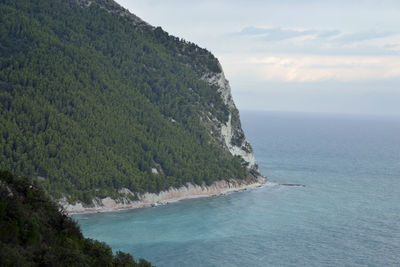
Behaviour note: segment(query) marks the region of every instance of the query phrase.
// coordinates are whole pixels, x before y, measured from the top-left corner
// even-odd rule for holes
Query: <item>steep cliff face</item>
[[[239,156],[248,164],[248,168],[257,172],[258,172],[258,167],[255,161],[254,153],[250,144],[246,138],[242,129],[238,110],[235,105],[233,100],[229,83],[225,76],[221,66],[219,65],[221,72],[218,73],[210,72],[203,75],[202,79],[208,82],[209,84],[217,87],[223,101],[229,112],[228,120],[226,122],[222,122],[215,118],[209,118],[213,123],[214,128],[218,129],[218,133],[217,137],[229,152],[234,156]]]

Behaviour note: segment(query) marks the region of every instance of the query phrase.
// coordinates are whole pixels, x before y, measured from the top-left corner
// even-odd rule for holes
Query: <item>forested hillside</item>
[[[172,186],[177,187],[187,183],[200,184],[231,178],[246,179],[253,177],[242,158],[230,154],[204,120],[210,114],[220,124],[228,121],[229,111],[216,87],[201,79],[204,73],[221,73],[218,61],[211,53],[193,44],[169,35],[160,28],[154,28],[109,0],[90,1],[68,0],[0,0],[0,168],[10,169],[18,175],[25,175],[38,180],[50,194],[57,199],[66,196],[70,202],[78,200],[88,203],[95,197],[118,197],[120,188],[126,188],[138,194],[144,192],[158,192]]]
[[[110,247],[104,243],[95,240],[84,238],[77,224],[68,216],[58,211],[58,206],[45,195],[40,186],[30,178],[14,178],[11,173],[0,170],[0,266],[7,266],[98,266],[125,266],[151,267],[150,263],[142,259],[135,261],[130,254],[119,252],[114,256]]]

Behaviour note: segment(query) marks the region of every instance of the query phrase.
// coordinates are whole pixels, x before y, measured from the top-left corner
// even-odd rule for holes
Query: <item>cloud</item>
[[[348,43],[359,42],[376,39],[389,37],[395,35],[395,32],[383,31],[382,32],[376,31],[357,32],[349,33],[344,33],[339,30],[320,30],[308,29],[304,30],[276,27],[265,28],[249,26],[242,29],[238,34],[244,36],[248,36],[265,37],[258,40],[263,41],[279,41],[286,40],[302,36],[312,36],[316,39],[329,39],[329,41]]]
[[[354,33],[344,34],[333,40],[345,43],[350,43],[359,42],[376,39],[383,38],[394,35],[396,34],[393,32],[381,32],[369,31],[367,32],[358,32]]]
[[[319,31],[317,35],[318,37],[323,38],[327,38],[339,35],[342,32],[338,30],[326,30],[324,31]]]
[[[248,36],[252,36],[263,37],[259,40],[270,41],[279,41],[286,40],[298,37],[305,36],[316,35],[322,37],[327,36],[331,36],[337,32],[335,31],[321,31],[321,32],[313,30],[307,30],[289,29],[285,29],[277,27],[269,28],[262,28],[250,26],[243,28],[239,35]]]
[[[249,26],[242,29],[239,33],[239,35],[248,36],[264,36],[268,38],[262,40],[270,40],[279,41],[294,38],[301,36],[306,36],[313,35],[320,38],[327,38],[339,35],[341,32],[338,30],[316,30],[310,29],[304,30],[285,28],[277,27],[265,28]]]
[[[248,66],[258,73],[258,78],[267,81],[294,82],[306,82],[335,81],[347,82],[356,81],[381,80],[392,78],[400,78],[400,57],[368,57],[346,56],[323,56],[286,55],[282,56],[272,56],[248,58],[247,61]]]
[[[318,29],[309,28],[301,29],[277,27],[257,27],[251,26],[249,27],[244,27],[241,31],[229,36],[234,41],[233,45],[240,43],[241,50],[252,52],[275,54],[289,53],[300,54],[323,55],[398,55],[400,54],[399,44],[400,42],[400,34],[394,31],[355,31],[353,32],[335,29]]]

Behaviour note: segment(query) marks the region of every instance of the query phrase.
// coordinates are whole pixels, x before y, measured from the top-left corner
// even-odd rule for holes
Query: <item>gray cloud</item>
[[[285,40],[297,37],[302,36],[308,35],[317,33],[315,32],[317,31],[309,30],[304,30],[306,31],[299,30],[285,29],[274,27],[276,28],[259,28],[251,26],[249,27],[245,27],[239,34],[243,35],[258,36],[264,36],[263,40],[272,41],[278,41]]]
[[[376,31],[356,32],[343,34],[340,30],[315,30],[311,29],[305,30],[288,29],[284,29],[279,27],[263,28],[259,27],[249,26],[242,29],[238,34],[244,36],[253,36],[260,37],[259,40],[264,41],[281,41],[303,36],[313,35],[319,39],[328,39],[336,43],[350,43],[359,42],[382,38],[383,38],[397,34],[394,32],[385,31],[381,32]]]
[[[340,30],[334,29],[321,30],[309,29],[300,30],[280,27],[272,27],[266,28],[250,26],[244,28],[240,31],[229,36],[232,38],[253,44],[249,51],[257,52],[280,53],[299,53],[324,55],[399,55],[400,49],[397,49],[400,45],[392,41],[392,45],[378,45],[367,41],[381,38],[392,37],[399,35],[393,31],[371,31],[345,32]],[[295,42],[289,42],[291,39],[305,36],[314,36],[310,39],[298,40]],[[243,46],[242,51],[248,46]]]
[[[317,35],[318,37],[323,38],[327,38],[339,35],[341,32],[338,30],[327,30],[325,31],[319,31]]]
[[[383,38],[394,35],[396,33],[392,32],[380,32],[371,31],[367,32],[359,32],[347,34],[345,34],[334,40],[337,41],[346,43],[349,43],[365,41],[375,39]]]
[[[308,30],[285,29],[277,27],[267,28],[263,28],[251,26],[245,27],[242,31],[237,34],[247,36],[255,36],[262,37],[261,40],[268,41],[281,41],[303,36],[314,35],[319,38],[328,38],[339,35],[341,32],[338,30],[325,30],[321,31],[309,29]]]

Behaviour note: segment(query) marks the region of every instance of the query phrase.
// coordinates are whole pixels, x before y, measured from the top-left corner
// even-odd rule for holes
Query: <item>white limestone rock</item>
[[[203,185],[201,186],[188,183],[187,185],[177,188],[170,188],[157,194],[155,193],[145,193],[139,196],[138,200],[130,200],[126,198],[113,199],[108,197],[102,199],[94,198],[91,206],[85,206],[81,203],[69,204],[66,198],[60,199],[58,201],[61,206],[63,206],[64,211],[70,214],[83,213],[90,213],[116,211],[118,210],[139,208],[148,207],[167,204],[173,202],[179,201],[184,199],[188,199],[221,195],[231,192],[239,191],[259,187],[265,184],[265,180],[260,175],[257,180],[249,181],[238,180],[232,179],[228,181],[223,180],[215,182],[209,186]],[[133,194],[129,189],[123,188],[119,191],[128,194]]]
[[[253,170],[258,171],[258,167],[255,161],[254,153],[250,144],[246,138],[241,127],[239,112],[234,104],[229,83],[224,74],[221,65],[219,65],[221,72],[219,73],[210,72],[202,76],[203,80],[207,81],[210,85],[217,86],[219,92],[224,103],[227,107],[229,112],[229,117],[227,122],[221,122],[212,117],[208,120],[214,123],[215,127],[220,129],[220,138],[223,144],[233,156],[240,156],[244,161],[248,163],[248,168]]]

